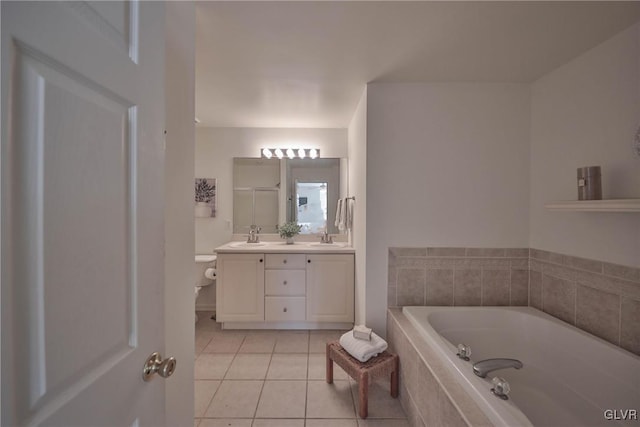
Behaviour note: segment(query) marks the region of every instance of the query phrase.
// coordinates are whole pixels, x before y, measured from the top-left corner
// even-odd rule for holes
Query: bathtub
[[[493,424],[500,426],[640,426],[640,357],[630,353],[554,318],[536,309],[525,307],[403,307],[403,313],[447,367]],[[489,358],[514,358],[524,362],[522,370],[504,369],[489,373],[486,378],[477,377],[472,371],[472,363]],[[490,393],[493,376],[500,376],[509,382],[511,389],[508,400],[502,400]],[[468,344],[472,348],[471,361],[467,362],[456,356],[458,343]]]

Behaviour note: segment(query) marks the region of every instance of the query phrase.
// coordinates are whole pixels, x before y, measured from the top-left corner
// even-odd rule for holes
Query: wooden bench
[[[390,395],[395,398],[398,396],[398,373],[399,359],[397,355],[385,351],[363,363],[354,358],[340,345],[338,341],[333,341],[326,344],[326,382],[330,384],[333,383],[333,362],[337,363],[346,373],[358,383],[359,389],[359,415],[362,419],[366,419],[368,415],[368,387],[371,380],[377,377],[385,377],[390,375]]]

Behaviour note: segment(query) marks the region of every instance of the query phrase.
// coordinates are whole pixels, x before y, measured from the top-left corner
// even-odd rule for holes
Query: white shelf
[[[554,201],[544,205],[548,210],[563,211],[573,211],[596,212],[640,212],[640,199],[610,199],[608,200],[595,200],[573,201]]]

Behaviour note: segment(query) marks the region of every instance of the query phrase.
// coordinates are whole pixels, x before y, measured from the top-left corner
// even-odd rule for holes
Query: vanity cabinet
[[[265,254],[266,263],[265,268],[265,322],[274,322],[301,321],[306,320],[305,304],[306,294],[306,277],[305,254]]]
[[[263,321],[265,313],[264,298],[264,286],[265,272],[264,254],[221,254],[217,260],[216,312],[216,317],[218,321],[226,322],[231,321]]]
[[[319,254],[299,253],[264,253],[256,254],[218,253],[217,304],[217,321],[225,323],[224,328],[330,328],[347,327],[354,322],[354,254]]]
[[[307,255],[307,267],[306,271],[307,295],[306,303],[307,313],[307,320],[319,322],[354,322],[354,260],[352,255],[317,254],[319,255]]]

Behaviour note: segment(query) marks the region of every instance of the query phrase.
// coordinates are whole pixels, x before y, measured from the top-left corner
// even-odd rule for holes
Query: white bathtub
[[[640,357],[636,356],[535,309],[524,307],[404,307],[403,312],[431,347],[441,356],[447,359],[446,364],[491,421],[499,426],[593,426],[640,425]],[[489,358],[514,358],[524,362],[521,370],[505,369],[491,372],[484,379],[472,374],[472,363]],[[511,386],[510,400],[503,401],[491,393],[491,380],[495,375],[505,378]],[[471,362],[466,362],[456,356],[458,343],[465,343],[472,348]]]

